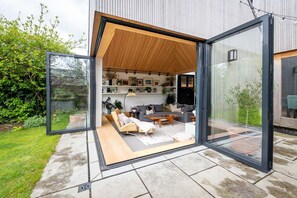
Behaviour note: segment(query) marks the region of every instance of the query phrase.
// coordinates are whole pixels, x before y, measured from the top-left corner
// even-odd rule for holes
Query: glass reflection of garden
[[[262,123],[262,40],[261,33],[258,27],[255,27],[228,38],[218,41],[212,45],[210,75],[209,87],[210,91],[210,100],[208,116],[208,142],[217,147],[231,151],[233,153],[250,157],[257,161],[261,161]],[[238,58],[233,61],[226,60],[226,56],[231,49],[237,49]],[[247,40],[251,43],[243,43],[244,40]]]
[[[51,126],[61,117],[66,117],[68,121],[67,129],[85,128],[89,126],[89,66],[89,60],[85,59],[70,57],[66,57],[55,55],[51,55],[50,62],[50,71],[51,101]],[[61,130],[65,129],[65,128],[53,129],[56,130]]]

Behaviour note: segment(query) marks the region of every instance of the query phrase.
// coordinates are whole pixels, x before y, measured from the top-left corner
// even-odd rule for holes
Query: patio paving
[[[274,140],[274,169],[268,173],[263,173],[245,165],[204,146],[200,146],[141,161],[121,167],[104,171],[101,172],[93,134],[93,131],[62,135],[55,153],[50,159],[45,169],[41,179],[36,185],[30,197],[125,197],[140,197],[144,198],[151,197],[230,197],[296,197],[297,193],[297,137],[293,136],[277,134]],[[91,189],[78,192],[79,185],[87,182],[91,185]]]

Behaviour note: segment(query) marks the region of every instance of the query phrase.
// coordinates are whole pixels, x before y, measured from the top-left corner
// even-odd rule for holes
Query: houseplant
[[[118,76],[116,72],[113,72],[107,71],[105,75],[105,79],[106,77],[109,81],[109,85],[112,85],[112,80],[117,78],[117,76]]]
[[[166,100],[166,104],[174,104],[175,102],[175,94],[171,92],[171,93],[168,94]]]
[[[168,81],[171,87],[172,86],[174,85],[175,77],[174,76],[170,76],[166,78],[166,81]]]
[[[120,110],[123,109],[121,101],[117,100],[115,100],[114,105],[114,107],[120,109]]]
[[[111,112],[112,108],[116,108],[115,107],[111,102],[110,103],[111,99],[109,96],[105,101],[102,101],[102,107],[107,109],[107,113],[110,114],[111,114]]]

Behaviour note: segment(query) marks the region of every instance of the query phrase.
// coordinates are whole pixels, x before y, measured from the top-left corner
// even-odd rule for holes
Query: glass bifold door
[[[94,120],[92,115],[94,112],[93,102],[94,98],[94,86],[91,80],[94,73],[92,71],[94,68],[94,62],[92,58],[84,56],[54,53],[47,53],[47,134],[53,134],[83,131],[93,128]]]
[[[272,96],[273,52],[273,18],[267,15],[265,15],[206,41],[205,43],[199,45],[200,55],[200,71],[201,75],[200,88],[202,94],[200,98],[200,142],[211,148],[265,172],[272,168],[272,141],[273,137],[272,114],[273,94]]]
[[[273,84],[273,17],[265,15],[210,39],[199,43],[197,52],[198,64],[196,94],[197,98],[197,110],[196,128],[198,136],[198,143],[204,145],[265,172],[269,171],[272,167],[273,124],[272,124]],[[47,53],[47,134],[53,134],[95,129],[95,73],[94,58],[90,57],[52,53]]]

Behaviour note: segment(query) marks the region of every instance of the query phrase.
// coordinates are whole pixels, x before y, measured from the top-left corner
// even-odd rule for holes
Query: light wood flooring
[[[122,138],[114,128],[108,119],[104,116],[103,115],[102,122],[102,127],[97,127],[97,132],[105,160],[106,164],[108,165],[140,157],[160,152],[176,148],[196,143],[194,139],[188,141],[171,143],[171,144],[161,146],[139,151],[133,152]]]

